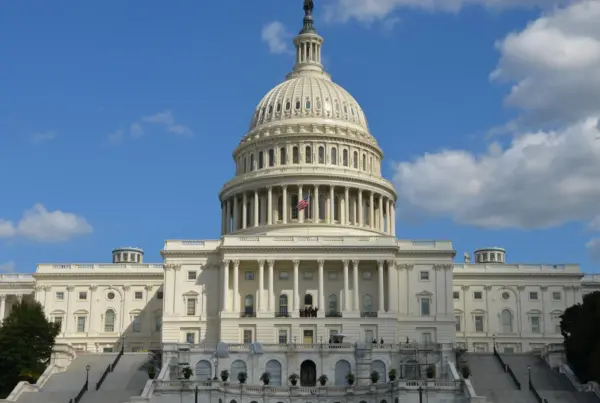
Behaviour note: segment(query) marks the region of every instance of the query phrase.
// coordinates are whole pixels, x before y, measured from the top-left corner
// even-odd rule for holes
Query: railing
[[[103,373],[101,377],[97,383],[95,389],[98,390],[102,384],[109,372],[111,372],[111,364],[109,364]]]
[[[534,386],[531,380],[531,377],[529,377],[529,379],[528,383],[529,389],[533,394],[538,402],[539,403],[547,403],[547,400],[541,397]]]
[[[240,312],[240,318],[255,318],[256,316],[256,312],[249,312],[243,311],[245,312]]]
[[[97,383],[95,389],[98,390],[101,386],[108,374],[113,371],[115,366],[116,366],[124,352],[124,338],[122,341],[121,348],[115,359],[112,364],[109,364],[103,373],[101,377]]]
[[[262,343],[263,350],[275,350],[298,349],[312,350],[329,349],[346,349],[353,350],[357,348],[357,344],[353,342],[351,343],[346,342],[342,343],[329,343],[324,341],[323,343],[295,343],[291,341],[287,343]],[[404,343],[372,343],[372,341],[366,341],[364,347],[368,349],[386,349],[396,351],[410,350],[414,353],[415,350],[436,350],[442,347],[442,343],[418,343],[412,342]],[[197,344],[185,343],[175,343],[171,345],[167,343],[162,347],[169,350],[170,346],[175,349],[179,350],[184,349],[188,350],[192,349],[197,350],[215,350],[217,347],[217,343],[201,343]],[[228,344],[229,351],[239,351],[250,350],[251,344],[233,344]]]
[[[330,312],[326,312],[325,317],[337,317],[341,318],[342,316],[342,312],[332,311],[328,311]]]
[[[275,312],[275,317],[278,318],[286,318],[290,317],[290,313],[288,312]]]
[[[79,402],[85,393],[87,390],[88,392],[88,382],[87,373],[86,376],[86,380],[82,388],[76,397],[69,400],[69,403],[79,403]]]
[[[360,315],[363,318],[377,318],[378,316],[377,312],[361,312]]]
[[[494,355],[502,366],[504,370],[504,372],[509,374],[515,384],[516,387],[520,390],[521,390],[521,384],[512,370],[508,364],[504,363],[504,362],[497,350],[495,344],[493,348],[493,353]]]

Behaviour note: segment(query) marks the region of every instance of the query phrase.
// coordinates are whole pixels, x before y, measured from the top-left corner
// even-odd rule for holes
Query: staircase
[[[474,389],[478,396],[485,396],[488,402],[493,403],[538,403],[532,393],[528,391],[527,384],[522,384],[524,390],[519,390],[511,378],[504,370],[496,357],[491,353],[465,353],[464,358],[466,359],[471,372],[470,380]]]
[[[111,373],[108,374],[101,387],[96,391],[94,387],[84,395],[80,403],[121,403],[128,402],[132,396],[140,396],[148,380],[147,365],[149,360],[148,353],[125,353],[121,358]]]
[[[90,365],[89,374],[89,388],[93,389],[94,385],[101,377],[107,365],[115,359],[117,353],[103,354],[88,354],[82,353],[73,360],[64,372],[54,374],[50,376],[44,386],[37,392],[23,392],[17,400],[17,403],[65,403],[76,396],[82,388],[86,380],[86,366]]]
[[[600,401],[592,392],[578,392],[565,375],[554,372],[550,367],[540,356],[533,354],[509,354],[503,353],[502,358],[506,364],[510,366],[514,373],[521,383],[524,389],[528,388],[529,374],[529,366],[531,369],[531,379],[534,386],[542,398],[546,399],[548,403],[600,403]]]

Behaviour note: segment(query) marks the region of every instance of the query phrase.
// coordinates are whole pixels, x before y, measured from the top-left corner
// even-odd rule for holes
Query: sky
[[[113,247],[142,246],[147,262],[158,262],[165,239],[214,239],[220,236],[219,188],[235,174],[232,152],[247,129],[255,107],[267,90],[280,83],[293,66],[292,37],[302,28],[302,0],[141,1],[3,0],[0,7],[0,272],[33,272],[38,262],[110,262]],[[323,52],[326,68],[363,106],[372,132],[385,153],[383,173],[398,189],[397,238],[453,240],[459,261],[464,252],[487,246],[506,247],[507,261],[515,263],[580,263],[584,272],[599,272],[600,254],[600,0],[560,2],[545,0],[315,0],[315,24],[325,41]]]

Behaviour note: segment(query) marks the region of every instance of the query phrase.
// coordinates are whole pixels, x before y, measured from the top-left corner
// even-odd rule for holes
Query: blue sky
[[[255,105],[268,90],[281,81],[294,63],[286,45],[300,28],[303,13],[301,0],[221,1],[76,1],[8,0],[0,3],[0,179],[3,191],[0,200],[0,268],[32,273],[37,262],[73,262],[108,261],[113,247],[133,245],[145,248],[147,261],[159,261],[164,239],[218,238],[220,230],[219,188],[235,173],[231,153],[248,126]],[[532,7],[514,7],[510,0],[471,0],[463,8],[460,1],[431,0],[416,6],[410,0],[315,0],[317,29],[325,38],[324,55],[328,72],[360,102],[367,115],[372,133],[385,151],[384,175],[395,183],[400,196],[398,238],[452,239],[459,254],[489,245],[506,247],[510,262],[581,263],[586,272],[596,272],[600,254],[600,134],[598,120],[600,113],[600,1],[579,1],[559,9],[545,0],[522,2]]]

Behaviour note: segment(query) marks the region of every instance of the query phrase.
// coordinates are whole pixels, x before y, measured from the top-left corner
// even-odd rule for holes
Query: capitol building
[[[324,70],[321,56],[324,39],[315,30],[311,7],[305,10],[302,30],[294,39],[296,63],[283,82],[267,92],[254,110],[249,128],[233,152],[236,173],[220,190],[221,238],[212,240],[167,240],[161,253],[163,262],[147,263],[140,247],[115,248],[107,262],[39,264],[34,274],[0,274],[0,319],[9,314],[11,305],[22,298],[39,300],[49,319],[62,325],[57,342],[78,352],[161,351],[162,363],[155,380],[144,388],[146,402],[179,402],[182,395],[193,396],[197,386],[203,402],[219,403],[267,401],[275,403],[291,401],[289,376],[297,375],[299,402],[372,402],[360,394],[381,394],[380,401],[419,401],[420,379],[427,377],[428,402],[463,402],[462,386],[458,386],[455,349],[462,347],[471,352],[491,352],[494,345],[503,353],[541,351],[548,345],[561,342],[560,315],[570,306],[582,301],[583,294],[600,289],[600,276],[584,276],[577,264],[511,264],[509,251],[494,246],[457,256],[450,240],[398,240],[396,222],[397,196],[393,184],[382,176],[383,151],[371,133],[362,106]],[[327,377],[328,395],[315,398],[322,374]],[[261,380],[267,371],[272,391],[265,398]],[[212,382],[225,370],[229,371],[230,384]],[[187,367],[193,369],[188,387],[182,375]],[[236,382],[240,373],[247,374],[246,388]],[[347,387],[356,388],[348,399]],[[399,380],[391,390],[387,382]],[[379,380],[373,388],[373,371]]]

